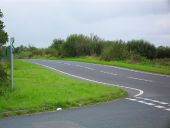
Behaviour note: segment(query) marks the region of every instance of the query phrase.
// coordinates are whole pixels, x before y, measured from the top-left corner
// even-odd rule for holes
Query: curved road
[[[125,89],[129,92],[129,97],[125,99],[96,105],[73,109],[60,111],[56,112],[51,112],[31,115],[29,116],[19,116],[17,117],[0,119],[0,128],[170,128],[170,76],[149,73],[121,68],[111,66],[107,66],[80,62],[66,61],[44,60],[24,60],[26,61],[38,64],[61,73],[80,79],[103,84],[110,86],[116,85],[121,87]]]

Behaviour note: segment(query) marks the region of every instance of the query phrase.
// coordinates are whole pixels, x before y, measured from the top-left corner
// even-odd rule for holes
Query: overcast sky
[[[54,38],[61,38],[65,39],[68,35],[73,34],[83,34],[90,35],[91,32],[106,40],[116,40],[121,39],[126,41],[133,39],[143,39],[149,41],[157,46],[162,45],[170,46],[170,0],[0,0],[0,8],[4,14],[3,20],[6,26],[6,30],[9,34],[11,36],[15,37],[16,41],[16,46],[21,45],[21,44],[26,45],[30,44],[39,47],[45,47],[49,46]]]

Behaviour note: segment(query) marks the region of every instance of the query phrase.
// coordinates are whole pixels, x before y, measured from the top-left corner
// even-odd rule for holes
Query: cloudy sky
[[[26,45],[30,44],[39,47],[45,47],[49,46],[54,38],[61,38],[65,39],[68,35],[77,33],[78,34],[83,34],[90,35],[90,33],[96,34],[102,38],[108,40],[113,40],[122,39],[126,41],[133,39],[144,39],[151,42],[157,46],[162,45],[170,46],[170,0],[0,0],[0,8],[4,14],[3,20],[6,26],[6,30],[9,34],[11,36],[15,37],[16,41],[16,46],[21,45],[21,44]]]

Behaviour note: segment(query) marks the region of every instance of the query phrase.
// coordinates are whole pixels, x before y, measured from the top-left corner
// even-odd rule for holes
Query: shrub
[[[1,62],[0,63],[0,86],[8,85],[8,77],[7,70],[7,66],[4,65],[8,65]]]
[[[134,52],[141,55],[141,56],[145,57],[149,59],[152,59],[156,57],[156,49],[154,45],[150,44],[150,43],[143,40],[131,40],[133,41],[128,41],[127,45],[128,49],[129,52],[131,52],[129,53]]]
[[[170,47],[165,47],[161,46],[157,48],[157,58],[170,58]]]
[[[126,44],[124,42],[120,41],[117,41],[110,43],[105,46],[103,50],[101,55],[101,59],[108,61],[115,60],[122,60],[126,59],[129,55],[129,54],[127,50]]]

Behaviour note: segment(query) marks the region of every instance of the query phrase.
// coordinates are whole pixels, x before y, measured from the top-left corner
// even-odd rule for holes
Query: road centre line
[[[168,105],[170,103],[168,103],[161,101],[150,99],[141,97],[137,97],[135,98],[142,99],[148,101],[150,101],[164,105]]]
[[[153,107],[160,108],[166,108],[166,107],[158,105]]]
[[[143,81],[150,82],[154,82],[152,80],[140,79],[141,78],[132,77],[128,77],[129,79],[133,79]],[[78,65],[76,64],[75,66],[88,69],[93,71],[97,70],[96,71],[98,70],[91,68],[84,66]],[[100,72],[111,75],[117,76],[119,74],[111,73],[112,72],[98,71]],[[62,63],[70,66],[71,64],[66,63]]]
[[[144,101],[141,101],[140,99],[140,101],[136,99],[132,98],[125,98],[128,100],[134,101],[145,104],[151,106],[155,105],[155,104]]]
[[[127,78],[138,80],[149,82],[154,82],[151,80],[142,79],[134,77],[133,77],[129,77]]]
[[[71,64],[67,63],[62,63],[69,66],[71,66]]]
[[[120,67],[112,66],[110,65],[98,64],[89,63],[89,64],[101,66],[110,67],[119,69],[128,71],[135,72],[143,74],[147,74],[152,75],[164,77],[169,77],[170,79],[170,75],[166,75],[155,73],[148,72],[137,70],[131,69]],[[80,63],[84,63],[86,62],[82,62]]]
[[[166,109],[164,110],[170,111],[170,108]]]
[[[138,99],[126,98],[125,99],[133,101],[136,101]]]
[[[75,66],[88,69],[91,70],[93,70],[94,72],[95,69],[83,66],[79,65],[75,65]]]
[[[111,72],[100,71],[100,72],[111,75],[114,75],[115,76],[119,74],[109,73]]]

